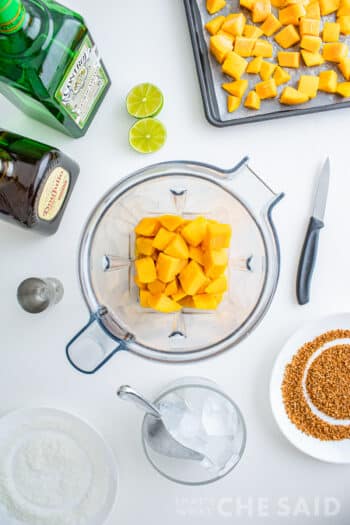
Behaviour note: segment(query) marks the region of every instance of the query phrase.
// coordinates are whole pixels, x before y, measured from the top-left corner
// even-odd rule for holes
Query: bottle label
[[[86,36],[81,46],[77,55],[69,67],[55,95],[56,99],[78,126],[83,129],[91,114],[109,82],[108,77],[99,57],[97,49],[93,44],[89,36]]]
[[[43,185],[38,204],[38,216],[40,219],[48,222],[54,220],[60,211],[65,201],[69,187],[70,179],[70,175],[67,170],[61,167],[56,167],[50,174]]]

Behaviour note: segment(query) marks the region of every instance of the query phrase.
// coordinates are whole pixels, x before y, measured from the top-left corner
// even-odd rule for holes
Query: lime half
[[[148,83],[143,83],[134,87],[128,94],[126,102],[128,113],[132,116],[139,119],[156,116],[160,111],[162,109],[164,100],[162,92],[155,85]]]
[[[136,122],[131,128],[129,132],[129,143],[135,150],[141,153],[153,153],[160,149],[165,143],[167,136],[166,128],[159,120],[152,118],[146,118]]]

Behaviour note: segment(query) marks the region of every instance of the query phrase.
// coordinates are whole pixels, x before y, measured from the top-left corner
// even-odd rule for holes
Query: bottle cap
[[[25,17],[25,8],[21,0],[0,0],[0,33],[7,34],[14,33],[21,29],[24,23]]]

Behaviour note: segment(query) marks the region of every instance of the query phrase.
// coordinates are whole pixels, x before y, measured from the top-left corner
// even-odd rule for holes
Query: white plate
[[[338,441],[322,441],[307,435],[300,431],[289,419],[285,410],[282,395],[281,387],[283,380],[286,365],[289,363],[294,355],[306,342],[311,341],[316,337],[330,330],[339,329],[350,329],[350,313],[346,313],[329,316],[310,323],[299,330],[288,340],[282,349],[276,360],[272,373],[270,385],[270,400],[274,416],[280,429],[285,436],[293,445],[306,454],[323,461],[332,463],[345,464],[350,463],[350,439]]]
[[[115,458],[111,450],[100,435],[90,426],[78,417],[59,410],[48,408],[25,408],[0,417],[0,470],[6,472],[7,486],[0,484],[0,525],[25,525],[36,522],[32,515],[38,513],[45,517],[40,523],[45,524],[45,520],[54,517],[56,512],[64,514],[72,525],[81,518],[80,514],[86,512],[86,525],[103,525],[115,504],[117,489],[117,472]],[[30,453],[38,445],[38,438],[45,440],[52,435],[56,438],[55,446],[72,446],[81,459],[84,466],[84,476],[75,492],[68,488],[65,497],[59,492],[57,501],[41,502],[41,491],[16,476],[23,466],[24,456],[26,465],[36,461],[40,462],[41,458],[33,459]],[[93,515],[94,510],[88,507],[92,500],[103,503],[99,505],[98,511]],[[10,497],[19,505],[17,513],[12,512],[13,505],[8,503]],[[63,491],[60,479],[57,474],[57,484]],[[81,472],[81,467],[76,467],[74,472]],[[37,479],[39,488],[41,481],[41,474]],[[35,466],[29,465],[33,471]],[[49,440],[47,446],[52,446]]]

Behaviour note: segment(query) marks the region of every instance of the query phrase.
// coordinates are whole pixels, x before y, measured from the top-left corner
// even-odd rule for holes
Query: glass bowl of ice
[[[187,377],[178,380],[171,384],[156,397],[154,403],[162,414],[162,419],[172,437],[182,446],[177,452],[172,445],[168,451],[166,444],[159,442],[161,438],[158,430],[159,420],[150,415],[145,416],[142,427],[142,436],[143,446],[147,457],[153,467],[162,475],[172,481],[186,485],[201,485],[211,483],[224,477],[236,467],[243,455],[246,443],[246,426],[240,410],[230,397],[225,394],[215,383],[207,379],[194,377]]]

